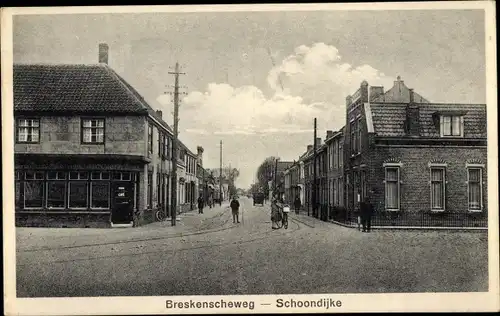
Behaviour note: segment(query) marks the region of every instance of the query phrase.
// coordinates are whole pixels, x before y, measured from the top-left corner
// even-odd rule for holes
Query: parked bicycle
[[[166,219],[166,215],[165,212],[161,206],[162,205],[158,205],[154,212],[156,221],[160,221],[160,222],[165,220]]]
[[[279,207],[279,209],[274,220],[274,223],[277,229],[283,228],[287,229],[288,227],[288,214],[290,211],[290,209],[288,205],[284,205],[283,207]]]
[[[281,210],[282,214],[282,225],[286,230],[288,227],[288,214],[290,211],[290,206],[286,204],[285,204]]]

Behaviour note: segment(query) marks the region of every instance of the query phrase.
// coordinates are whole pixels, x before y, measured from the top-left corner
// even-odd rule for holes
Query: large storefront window
[[[21,174],[19,171],[15,171],[15,207],[20,207],[21,197]]]
[[[43,208],[44,198],[44,172],[25,172],[24,197],[24,208]]]
[[[88,208],[88,172],[70,172],[69,177],[69,208]]]
[[[66,188],[66,172],[50,171],[47,174],[47,208],[65,208],[66,204],[66,194],[65,196]]]
[[[110,181],[109,183],[110,176],[109,172],[92,172],[91,177],[91,183],[90,192],[91,208],[95,209],[99,209],[103,208],[105,209],[110,208]]]
[[[136,173],[126,172],[114,172],[116,173],[96,171],[91,172],[83,171],[32,171],[26,172],[20,171],[16,171],[15,191],[16,199],[16,207],[28,209],[71,210],[94,209],[98,210],[109,209],[111,206],[111,183],[114,181],[136,181],[137,177]]]

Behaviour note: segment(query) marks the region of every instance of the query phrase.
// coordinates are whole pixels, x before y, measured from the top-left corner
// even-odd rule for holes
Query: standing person
[[[277,229],[280,227],[277,227],[277,223],[279,219],[279,207],[277,199],[273,198],[271,202],[271,215],[272,229]]]
[[[204,202],[204,200],[202,196],[200,195],[197,201],[198,206],[199,214],[203,214]]]
[[[239,220],[239,210],[240,204],[236,196],[233,196],[233,198],[230,204],[230,207],[232,211],[233,221],[233,223],[240,223]]]
[[[299,212],[301,205],[301,201],[299,196],[298,195],[295,199],[294,204],[294,206],[296,214],[299,214]]]
[[[360,203],[360,210],[362,229],[363,232],[370,232],[371,228],[371,219],[373,214],[374,208],[373,203],[372,205],[371,199],[372,191],[369,191],[363,202]]]

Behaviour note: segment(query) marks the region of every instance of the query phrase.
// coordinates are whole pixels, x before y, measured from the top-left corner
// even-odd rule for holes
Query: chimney
[[[156,113],[158,117],[162,118],[162,111],[160,110],[156,110]]]
[[[321,140],[323,139],[319,138],[316,138],[316,148],[319,148],[321,145]]]
[[[416,137],[420,136],[420,113],[419,104],[414,102],[414,96],[413,89],[409,89],[410,101],[407,106],[406,111],[406,130],[408,135]]]
[[[332,137],[333,135],[333,131],[331,130],[327,130],[326,139],[328,139]]]
[[[370,101],[372,101],[379,97],[380,96],[384,94],[384,87],[380,86],[371,86],[370,89]]]
[[[313,149],[313,145],[307,145],[307,152],[311,151]]]
[[[99,46],[99,63],[101,63],[108,64],[109,46],[105,43],[100,43]]]
[[[401,93],[403,89],[402,88],[404,85],[404,81],[400,79],[402,78],[399,76],[397,76],[397,80],[395,81],[394,82],[394,87],[398,87],[397,93],[398,91],[399,95]]]
[[[204,150],[202,146],[197,146],[197,156],[198,164],[201,166],[203,166],[202,161],[203,163],[203,154]]]
[[[368,82],[365,80],[364,79],[360,86],[360,96],[361,102],[368,102]]]

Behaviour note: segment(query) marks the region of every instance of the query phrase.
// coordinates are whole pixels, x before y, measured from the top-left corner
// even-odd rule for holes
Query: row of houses
[[[351,225],[356,222],[360,201],[364,201],[369,194],[375,209],[374,220],[376,225],[403,226],[486,226],[488,205],[487,194],[487,125],[485,104],[458,104],[431,102],[407,87],[399,76],[393,87],[384,93],[384,87],[370,86],[365,80],[354,94],[346,98],[345,125],[336,131],[328,130],[324,141],[316,139],[316,148],[309,144],[306,150],[285,172],[283,190],[286,200],[291,204],[298,196],[308,214],[325,220],[331,220]]]
[[[203,167],[203,148],[199,146],[196,153],[180,142],[178,152],[172,151],[173,131],[164,120],[162,111],[153,109],[140,94],[108,65],[108,45],[99,44],[99,64],[77,65],[14,64],[13,71],[15,142],[15,217],[17,226],[107,227],[115,225],[141,225],[154,221],[154,209],[161,208],[171,216],[172,156],[177,155],[178,178],[177,197],[178,212],[193,208],[200,193],[207,197],[215,192],[214,179],[205,173]]]

